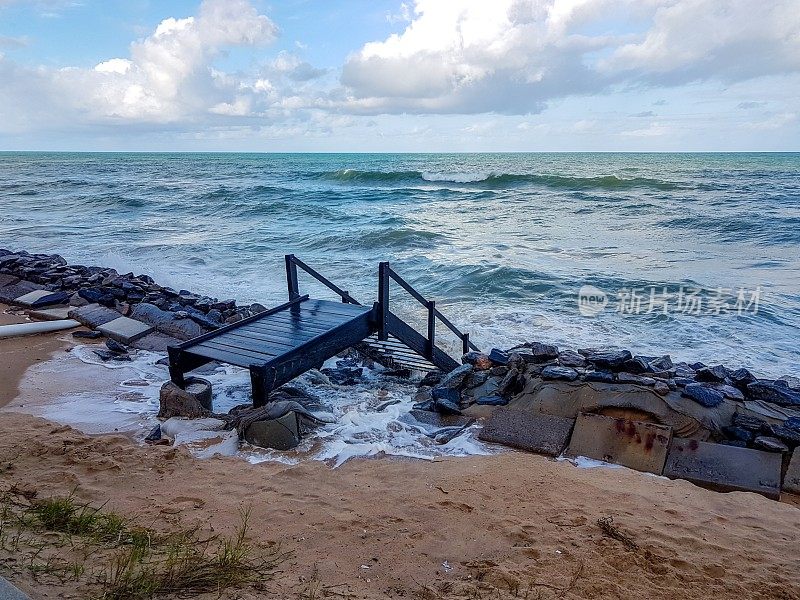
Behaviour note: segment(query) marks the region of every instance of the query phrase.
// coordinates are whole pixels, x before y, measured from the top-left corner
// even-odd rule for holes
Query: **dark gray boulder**
[[[767,380],[758,380],[747,385],[747,396],[752,399],[765,401],[782,406],[800,406],[800,392],[795,391],[785,385],[781,385],[775,381]]]
[[[551,366],[547,366],[542,370],[541,377],[546,380],[554,380],[575,381],[578,377],[578,372],[569,367]]]
[[[626,350],[600,349],[590,348],[588,349],[579,349],[578,352],[585,358],[601,370],[619,370],[624,363],[632,358],[632,354]]]
[[[712,367],[704,367],[698,370],[695,376],[695,380],[703,382],[723,382],[728,374],[727,369],[721,365],[717,365]]]
[[[724,399],[722,393],[698,383],[693,383],[684,387],[682,391],[682,395],[693,400],[704,407],[711,408],[719,405]]]

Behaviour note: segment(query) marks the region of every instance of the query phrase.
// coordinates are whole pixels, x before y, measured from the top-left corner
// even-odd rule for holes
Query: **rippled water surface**
[[[800,284],[800,154],[470,154],[466,155],[50,154],[0,153],[0,246],[60,253],[73,263],[111,265],[122,271],[148,272],[165,284],[219,296],[271,304],[285,300],[282,255],[291,251],[316,267],[364,303],[375,300],[377,263],[386,259],[481,345],[506,345],[527,339],[540,339],[571,346],[613,344],[648,353],[670,352],[674,357],[749,366],[771,376],[799,370]],[[608,294],[608,306],[593,318],[579,314],[578,289],[589,284]],[[750,302],[759,289],[757,310],[712,310],[715,296],[733,308],[739,292]],[[422,315],[400,290],[392,290],[398,312],[421,323]],[[707,302],[699,312],[678,304],[681,287]],[[322,294],[308,279],[300,281],[307,292]],[[656,299],[655,310],[647,311],[650,295]],[[641,304],[626,303],[632,298],[645,298]]]

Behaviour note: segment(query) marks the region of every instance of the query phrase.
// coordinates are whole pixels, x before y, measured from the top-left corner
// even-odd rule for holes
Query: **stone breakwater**
[[[129,273],[121,274],[114,269],[97,266],[71,265],[60,255],[38,254],[0,249],[0,276],[5,276],[0,285],[0,300],[12,301],[11,293],[45,289],[54,293],[47,304],[68,304],[74,307],[96,304],[115,310],[123,316],[131,316],[155,326],[172,337],[183,340],[237,321],[266,309],[261,305],[238,306],[234,299],[219,299],[159,285],[149,275]]]
[[[725,444],[777,452],[790,452],[800,444],[800,379],[787,375],[776,380],[758,378],[747,369],[697,363],[673,362],[670,356],[635,356],[627,350],[587,348],[576,350],[560,350],[555,346],[539,342],[530,342],[505,351],[494,348],[490,353],[470,352],[462,357],[463,365],[448,374],[432,372],[421,381],[415,408],[449,414],[480,413],[480,406],[500,406],[528,401],[536,402],[544,390],[558,389],[564,397],[589,385],[613,399],[613,391],[637,389],[642,392],[634,400],[630,393],[624,401],[606,405],[663,417],[664,409],[690,416],[696,422],[692,434],[702,430],[701,439],[713,439]]]

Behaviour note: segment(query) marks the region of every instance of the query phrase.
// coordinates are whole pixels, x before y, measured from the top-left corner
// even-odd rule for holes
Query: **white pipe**
[[[80,323],[74,320],[66,319],[68,320],[62,320],[35,322],[6,325],[0,326],[0,338],[7,338],[59,331],[69,329],[80,326]]]

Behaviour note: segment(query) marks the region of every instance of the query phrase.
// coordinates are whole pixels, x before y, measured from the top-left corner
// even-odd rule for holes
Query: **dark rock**
[[[573,381],[578,378],[578,373],[573,369],[568,367],[550,366],[546,366],[542,371],[541,375],[544,380],[558,380]]]
[[[215,302],[211,305],[211,309],[222,311],[230,310],[235,308],[236,304],[235,300],[231,299],[220,301]]]
[[[72,333],[73,338],[86,339],[96,339],[102,337],[102,333],[98,331],[90,330],[80,330]]]
[[[489,375],[495,377],[503,377],[509,372],[509,368],[504,366],[498,366],[496,367],[492,367],[489,371]]]
[[[395,368],[391,369],[386,369],[380,372],[381,376],[385,377],[408,378],[410,377],[412,373],[411,369],[405,368]]]
[[[615,380],[614,373],[607,371],[591,371],[586,373],[583,377],[585,381],[590,382],[613,383]]]
[[[772,452],[788,452],[789,450],[788,446],[783,442],[775,437],[765,436],[759,436],[754,439],[753,444],[755,448],[761,449]]]
[[[435,409],[435,405],[433,400],[428,400],[420,402],[414,403],[412,406],[413,410],[434,411]]]
[[[723,394],[723,396],[729,399],[739,401],[744,401],[745,397],[741,390],[731,385],[724,383],[709,383],[708,386]]]
[[[488,356],[489,360],[496,365],[504,366],[508,364],[509,360],[508,354],[505,352],[494,347],[490,352]]]
[[[93,351],[104,363],[110,360],[123,362],[124,361],[132,361],[131,357],[127,354],[121,354],[107,350],[98,349]]]
[[[776,382],[785,382],[787,386],[791,389],[796,391],[800,391],[800,378],[788,375],[784,375],[779,378]]]
[[[460,366],[448,373],[444,375],[436,387],[449,388],[458,388],[462,387],[468,375],[472,372],[473,368],[472,365],[466,364]]]
[[[113,294],[108,293],[99,288],[84,288],[78,291],[78,295],[90,303],[94,303],[113,308],[115,304],[116,299]]]
[[[444,373],[440,370],[436,369],[427,373],[420,382],[418,386],[425,386],[432,387],[439,384],[444,376]]]
[[[131,317],[154,327],[161,332],[181,340],[187,340],[201,335],[203,331],[197,323],[189,319],[182,319],[174,313],[162,310],[155,306],[147,303],[141,303],[134,306]]]
[[[579,349],[578,352],[588,361],[603,370],[619,370],[624,362],[633,358],[630,352],[626,350],[597,349],[590,348],[588,349]]]
[[[124,345],[120,343],[115,340],[108,338],[105,342],[106,347],[111,351],[120,354],[128,354],[128,349]]]
[[[652,378],[625,372],[619,372],[616,378],[618,383],[623,383],[647,386],[655,386],[656,380]]]
[[[720,445],[743,448],[747,448],[749,443],[741,440],[733,440],[727,439],[719,442]]]
[[[800,445],[800,431],[780,425],[770,425],[766,428],[770,435],[779,439],[793,447]]]
[[[691,399],[703,406],[709,408],[717,406],[724,401],[723,394],[699,383],[693,383],[683,387],[682,395]]]
[[[642,357],[637,356],[625,361],[620,365],[620,369],[625,372],[632,374],[640,374],[648,371],[648,362]]]
[[[145,438],[145,442],[151,443],[161,440],[162,434],[160,424],[154,427]]]
[[[266,311],[267,309],[266,307],[258,303],[254,303],[249,306],[249,312],[252,314],[258,314],[258,313]]]
[[[485,396],[477,399],[476,404],[480,405],[499,406],[503,406],[508,404],[509,400],[501,396],[495,395]]]
[[[531,342],[531,343],[525,345],[527,346],[531,355],[533,356],[533,362],[540,363],[546,362],[552,360],[557,359],[559,355],[559,351],[556,346],[539,342]]]
[[[652,359],[648,361],[648,371],[652,373],[672,370],[674,366],[672,361],[670,355],[663,355],[663,356]]]
[[[668,383],[660,380],[655,383],[654,388],[655,392],[662,396],[666,396],[671,390],[671,389]]]
[[[338,385],[354,385],[360,382],[363,372],[363,368],[359,367],[338,367],[334,369],[326,368],[321,370],[322,373],[328,377],[333,384]]]
[[[491,368],[493,364],[488,355],[475,351],[466,353],[462,357],[462,364],[468,364],[472,365],[479,370],[486,370]]]
[[[763,430],[767,426],[767,422],[759,418],[739,413],[735,413],[733,416],[733,423],[734,425],[753,432],[758,432]]]
[[[752,441],[755,436],[754,432],[739,426],[734,425],[732,426],[726,426],[721,429],[726,438],[733,440],[738,440],[746,442]]]
[[[515,369],[510,369],[509,371],[499,384],[497,390],[499,394],[506,396],[510,396],[518,394],[524,388],[525,382],[525,376]]]
[[[795,430],[800,431],[800,417],[789,417],[784,423],[784,427]]]
[[[438,412],[444,414],[461,414],[460,405],[460,394],[457,389],[449,388],[435,388],[432,390],[434,409]]]
[[[69,302],[70,295],[63,291],[59,291],[46,295],[31,303],[29,307],[36,308],[60,304],[65,304]]]
[[[688,365],[689,367],[695,371],[697,371],[706,367],[705,363],[700,362],[696,362]]]
[[[676,377],[674,381],[677,387],[682,388],[686,386],[691,384],[696,383],[694,379],[690,378]]]
[[[758,380],[747,385],[747,396],[752,399],[757,400],[761,400],[784,406],[795,406],[800,405],[800,392],[793,391],[788,387],[777,384],[773,381],[765,380]]]
[[[682,378],[694,380],[696,373],[697,372],[692,369],[685,367],[677,366],[674,373],[674,377],[678,378]]]
[[[206,316],[209,320],[215,323],[219,326],[224,320],[223,313],[216,309],[210,309]]]
[[[578,353],[572,350],[568,350],[558,353],[558,361],[561,366],[566,367],[582,367],[586,365],[586,359]]]
[[[723,365],[717,365],[712,367],[704,367],[698,370],[695,376],[695,380],[703,382],[723,382],[727,376],[727,371]]]

